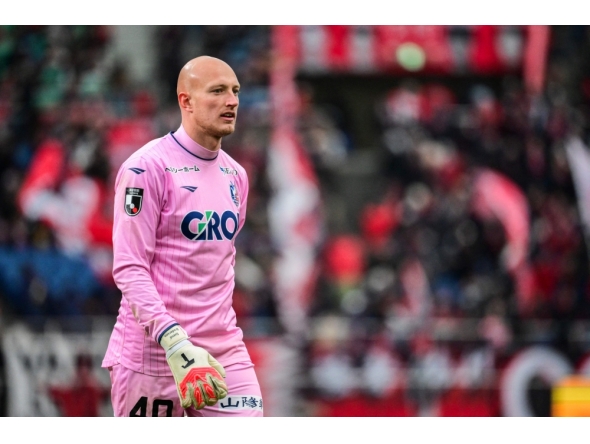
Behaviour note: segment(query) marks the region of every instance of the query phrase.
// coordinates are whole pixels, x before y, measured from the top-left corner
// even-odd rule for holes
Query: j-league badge
[[[144,190],[140,188],[126,188],[125,203],[125,212],[130,216],[137,216],[140,212],[142,207],[143,193]]]

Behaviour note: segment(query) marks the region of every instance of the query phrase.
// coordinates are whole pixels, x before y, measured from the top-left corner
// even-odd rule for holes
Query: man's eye
[[[234,94],[237,96],[238,96],[240,92],[241,91],[237,90],[233,92],[235,93]]]

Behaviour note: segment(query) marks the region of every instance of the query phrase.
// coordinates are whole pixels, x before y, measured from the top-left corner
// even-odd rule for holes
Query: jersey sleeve
[[[247,174],[244,168],[240,167],[240,194],[241,196],[239,210],[239,221],[238,232],[241,230],[245,222],[246,218],[247,203],[249,190],[249,182]]]
[[[169,315],[150,274],[150,265],[154,256],[156,244],[156,233],[163,203],[164,179],[159,170],[154,165],[142,158],[132,158],[124,163],[118,173],[115,185],[115,194],[113,236],[113,277],[124,298],[128,301],[134,317],[147,334],[157,341],[158,334],[176,321]]]

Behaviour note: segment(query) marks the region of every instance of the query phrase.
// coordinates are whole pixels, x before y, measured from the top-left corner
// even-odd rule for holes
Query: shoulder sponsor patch
[[[144,190],[141,188],[126,188],[125,200],[125,204],[124,206],[126,214],[130,216],[136,216],[140,213],[142,206],[143,194]]]
[[[238,171],[236,169],[225,167],[221,167],[220,165],[220,171],[225,175],[233,175],[237,176],[238,175]]]

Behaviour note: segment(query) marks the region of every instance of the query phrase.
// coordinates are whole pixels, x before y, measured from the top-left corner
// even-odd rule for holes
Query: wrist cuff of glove
[[[173,347],[180,342],[188,339],[188,334],[181,328],[179,324],[173,324],[162,332],[159,339],[159,344],[167,351]]]

